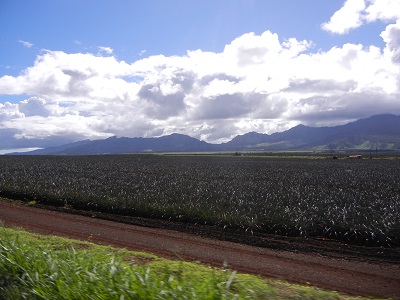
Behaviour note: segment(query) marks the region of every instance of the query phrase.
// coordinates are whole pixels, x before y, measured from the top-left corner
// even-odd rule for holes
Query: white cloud
[[[365,17],[366,22],[373,22],[378,20],[383,21],[391,21],[396,20],[400,18],[400,1],[396,0],[368,0],[369,5],[365,11]]]
[[[0,103],[0,129],[3,129],[4,127],[4,121],[7,121],[11,119],[16,119],[20,118],[24,116],[22,112],[19,111],[18,106],[9,102],[6,102],[3,104]]]
[[[400,0],[346,0],[341,9],[334,13],[329,21],[321,25],[321,28],[329,32],[337,34],[344,34],[367,23],[378,21],[395,21],[400,18]]]
[[[301,122],[307,125],[333,125],[379,113],[400,112],[399,100],[400,93],[399,42],[400,23],[390,24],[381,35],[387,46],[383,49],[353,44],[347,44],[325,51],[311,52],[312,42],[293,39],[281,40],[277,34],[267,31],[259,35],[252,33],[245,34],[235,39],[220,52],[189,51],[183,56],[150,56],[129,64],[114,57],[79,53],[69,54],[59,51],[43,51],[32,65],[17,76],[0,76],[0,94],[7,95],[29,94],[30,98],[15,104],[7,102],[0,104],[0,148],[41,147],[89,138],[103,138],[115,135],[132,137],[136,136],[151,137],[177,132],[186,134],[212,142],[221,142],[250,131],[270,133],[287,129]],[[369,1],[366,9],[373,5]]]
[[[393,63],[400,65],[400,20],[397,20],[396,24],[392,24],[387,26],[385,30],[381,34],[381,36],[387,45],[385,50],[388,52],[391,57]]]
[[[113,53],[113,49],[109,47],[98,46],[100,47],[98,47],[100,51],[100,52],[104,52],[109,55],[111,55]]]
[[[125,62],[119,62],[113,57],[99,57],[92,54],[83,54],[79,53],[75,54],[69,54],[59,51],[46,51],[38,57],[33,66],[24,70],[22,74],[16,77],[8,76],[3,76],[0,80],[0,93],[5,94],[25,94],[53,97],[67,99],[74,95],[85,96],[94,91],[90,83],[90,78],[96,78],[113,79],[126,74],[129,67]],[[102,87],[106,89],[107,85]]]
[[[21,40],[17,41],[22,44],[24,47],[29,48],[33,47],[34,44],[31,43],[26,41]]]
[[[346,1],[340,10],[334,13],[329,22],[323,23],[321,27],[325,30],[330,32],[335,33],[341,34],[346,33],[350,30],[359,27],[362,23],[362,19],[361,12],[365,10],[366,6],[365,4],[365,0],[346,0]]]

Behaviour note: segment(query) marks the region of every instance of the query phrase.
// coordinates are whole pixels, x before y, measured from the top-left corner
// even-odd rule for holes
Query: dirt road
[[[129,249],[151,252],[164,257],[198,261],[215,266],[222,266],[225,261],[230,268],[243,272],[287,280],[294,283],[308,284],[327,289],[348,293],[354,295],[400,298],[400,262],[390,262],[356,259],[347,259],[343,257],[329,257],[315,253],[302,253],[290,251],[274,250],[214,239],[202,237],[198,235],[171,230],[152,228],[127,224],[85,216],[70,214],[16,204],[0,200],[0,220],[6,227],[17,226],[39,233],[63,236],[83,240],[90,240],[97,243],[112,245]]]

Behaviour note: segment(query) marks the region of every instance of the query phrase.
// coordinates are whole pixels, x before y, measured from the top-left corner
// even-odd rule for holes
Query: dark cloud
[[[237,93],[235,94],[228,94],[217,96],[212,98],[204,99],[200,104],[197,110],[196,115],[197,119],[225,119],[236,118],[245,116],[261,106],[262,106],[262,102],[266,95],[254,94],[247,94]]]
[[[46,117],[50,116],[51,112],[46,105],[46,104],[45,100],[38,98],[34,97],[29,99],[22,101],[18,104],[19,111],[25,115],[26,117],[33,116],[39,116]]]
[[[0,149],[5,149],[28,148],[43,148],[61,145],[79,140],[83,140],[87,138],[76,133],[70,134],[58,135],[54,135],[48,138],[26,138],[19,136],[24,133],[20,130],[12,128],[4,128],[0,130]]]
[[[161,120],[164,120],[180,114],[186,110],[186,104],[184,100],[187,94],[190,93],[196,80],[195,73],[179,69],[173,72],[172,76],[169,77],[167,82],[160,80],[154,83],[144,84],[140,89],[138,95],[139,98],[147,103],[144,109],[144,111],[149,117]],[[163,89],[167,89],[166,93]],[[163,87],[164,84],[167,87]]]
[[[276,95],[272,96],[268,96],[256,94],[254,97],[259,97],[261,101],[257,101],[257,105],[254,109],[253,117],[257,119],[274,119],[278,118],[287,110],[288,106],[288,101],[284,98]]]
[[[360,93],[349,93],[338,96],[328,96],[330,97],[319,96],[302,99],[298,104],[299,112],[292,112],[292,119],[301,121],[304,125],[320,125],[327,124],[342,123],[349,120],[353,120],[368,117],[372,115],[383,114],[389,112],[400,112],[400,101],[393,101],[400,98],[400,94],[393,95],[371,91],[368,92]],[[308,110],[304,111],[304,107],[308,107]]]
[[[239,83],[241,79],[242,78],[240,78],[236,76],[232,76],[227,74],[222,73],[218,73],[218,74],[207,75],[202,77],[200,80],[200,84],[203,85],[203,86],[208,84],[214,80],[227,81],[229,81],[235,83]]]
[[[175,93],[164,95],[161,89],[160,84],[147,84],[142,86],[138,94],[139,98],[145,101],[147,104],[144,110],[147,115],[151,118],[163,120],[168,118],[179,114],[187,108],[184,102],[185,93],[183,91],[179,91]]]
[[[389,25],[387,31],[388,47],[392,53],[392,62],[396,64],[400,64],[400,21],[398,21],[397,24],[393,25]]]
[[[309,79],[301,79],[297,80],[293,80],[289,83],[289,87],[283,90],[289,92],[312,93],[316,93],[337,92],[347,92],[353,89],[357,86],[356,82],[352,80],[341,82],[336,80],[330,79],[313,80]]]
[[[70,96],[79,96],[81,97],[89,94],[92,89],[86,84],[86,80],[90,79],[96,75],[94,71],[91,71],[89,74],[85,72],[77,70],[61,70],[64,74],[69,76],[70,78],[66,92]]]
[[[191,91],[196,80],[197,76],[194,72],[181,69],[175,71],[171,77],[170,80],[172,81],[173,85],[179,85],[182,91],[187,93]]]

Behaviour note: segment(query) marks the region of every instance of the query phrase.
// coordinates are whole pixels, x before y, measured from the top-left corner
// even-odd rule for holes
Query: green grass
[[[39,235],[16,229],[0,228],[0,299],[162,299],[352,299],[335,292],[328,292],[309,286],[293,285],[282,281],[266,279],[251,275],[239,274],[225,267],[215,268],[203,265],[199,263],[168,260],[149,254],[102,246],[91,243],[52,236]]]

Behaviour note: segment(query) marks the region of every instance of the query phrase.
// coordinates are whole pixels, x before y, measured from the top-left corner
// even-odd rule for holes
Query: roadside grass
[[[225,266],[218,268],[207,266],[200,263],[169,260],[150,254],[94,244],[87,241],[80,241],[53,236],[35,234],[23,230],[0,227],[0,299],[163,299],[362,299],[348,297],[339,293],[325,291],[309,286],[302,286],[246,274],[238,274]]]

